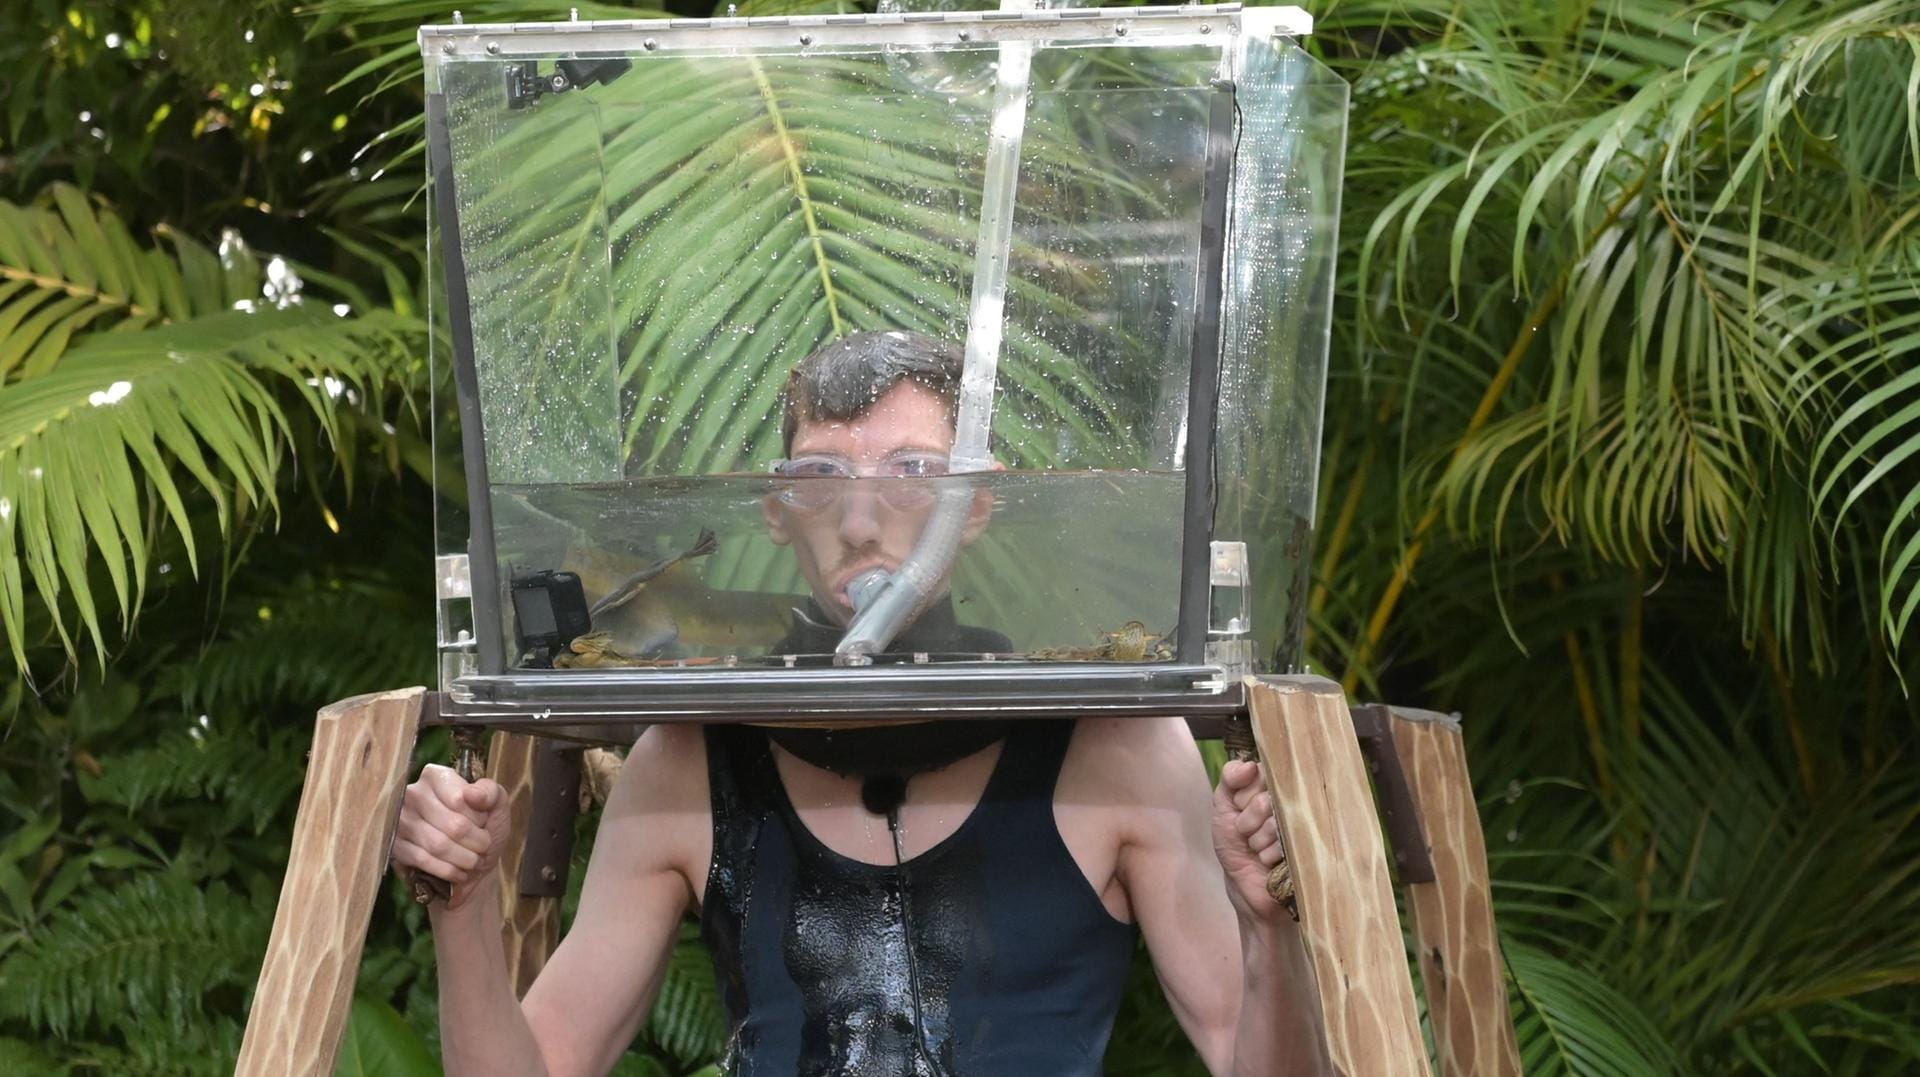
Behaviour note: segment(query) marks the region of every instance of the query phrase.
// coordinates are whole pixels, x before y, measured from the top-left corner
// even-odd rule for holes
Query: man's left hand
[[[1285,858],[1270,800],[1258,763],[1230,760],[1222,770],[1221,780],[1214,793],[1212,832],[1216,852],[1227,878],[1229,895],[1239,915],[1268,923],[1285,916],[1279,903],[1270,896],[1266,886],[1271,869]]]

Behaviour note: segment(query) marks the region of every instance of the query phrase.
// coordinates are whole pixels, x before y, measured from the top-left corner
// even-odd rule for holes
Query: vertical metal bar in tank
[[[460,233],[445,94],[438,91],[428,93],[426,102],[430,167],[435,205],[438,209],[458,410],[462,432],[462,452],[467,481],[470,529],[468,553],[472,586],[471,602],[480,674],[493,675],[505,673],[499,586],[483,426],[474,354],[469,296]]]
[[[995,94],[985,165],[980,226],[950,468],[955,472],[983,471],[992,467],[991,426],[999,354],[1001,349],[1014,208],[1026,117],[1033,45],[1017,40],[998,45]],[[974,491],[964,485],[952,485],[940,491],[939,500],[909,555],[859,611],[836,648],[837,661],[857,665],[883,650],[934,594],[956,557]],[[1030,9],[1030,0],[1003,0],[1001,10]]]
[[[977,244],[952,463],[956,470],[980,470],[991,466],[990,438],[998,360],[1002,343],[1012,227],[1021,151],[1023,145],[1033,46],[1028,42],[1002,42],[998,48],[995,94],[984,173],[980,227]],[[1004,0],[1002,10],[1020,10],[1031,5]]]
[[[1195,319],[1192,342],[1185,463],[1185,498],[1176,650],[1179,662],[1203,662],[1210,611],[1210,555],[1216,497],[1216,453],[1221,317],[1226,250],[1227,203],[1234,160],[1237,113],[1234,82],[1218,78],[1210,103],[1202,195]]]

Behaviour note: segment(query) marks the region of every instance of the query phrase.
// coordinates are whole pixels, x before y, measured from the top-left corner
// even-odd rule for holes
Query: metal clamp
[[[1377,794],[1396,865],[1403,883],[1426,883],[1436,881],[1430,849],[1420,815],[1418,801],[1392,742],[1392,710],[1384,704],[1365,704],[1351,707],[1352,721],[1370,770],[1374,775]]]
[[[506,102],[508,109],[518,110],[533,106],[544,95],[562,93],[600,83],[609,83],[632,68],[632,61],[623,57],[599,57],[563,59],[557,61],[552,71],[542,76],[536,61],[528,60],[508,65],[504,75]]]
[[[582,746],[562,744],[541,736],[534,744],[532,794],[518,885],[521,896],[562,897],[566,892],[574,838],[574,823],[579,811]]]

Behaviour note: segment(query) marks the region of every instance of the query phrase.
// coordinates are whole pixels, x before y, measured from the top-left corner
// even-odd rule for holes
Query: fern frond
[[[39,1045],[11,1037],[0,1037],[0,1073],[17,1074],[64,1074],[67,1070]]]
[[[730,1026],[718,993],[710,958],[694,925],[683,924],[671,955],[659,995],[644,1030],[644,1038],[687,1069],[715,1061],[725,1047]]]
[[[126,1046],[87,1043],[70,1048],[70,1063],[81,1073],[113,1074],[117,1077],[213,1077],[232,1073],[244,1028],[232,1017],[202,1017],[186,1024],[147,1023],[125,1035]]]
[[[214,988],[240,988],[251,980],[269,928],[265,915],[220,882],[204,889],[178,874],[144,874],[123,885],[88,892],[48,920],[42,930],[0,962],[0,1011],[60,1037],[86,1029],[124,1028],[144,1036],[152,1027],[184,1025],[202,1013],[202,998]]]
[[[302,731],[286,729],[274,731],[264,749],[254,737],[210,725],[162,734],[153,747],[109,755],[98,761],[102,771],[98,778],[82,772],[79,779],[83,793],[96,802],[120,806],[132,812],[172,798],[211,799],[220,802],[235,820],[246,819],[255,835],[260,834],[302,786]]]
[[[375,575],[318,578],[303,572],[261,599],[255,616],[246,619],[235,632],[206,646],[194,664],[171,667],[162,678],[161,690],[177,692],[188,710],[235,713],[258,710],[277,703],[311,704],[313,700],[336,699],[396,684],[421,683],[432,678],[431,650],[422,644],[433,632],[427,596],[402,589]]]

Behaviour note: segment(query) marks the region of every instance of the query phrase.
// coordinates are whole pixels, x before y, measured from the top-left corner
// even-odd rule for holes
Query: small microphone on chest
[[[767,727],[766,737],[800,759],[816,767],[859,780],[862,806],[873,815],[894,817],[905,800],[909,778],[944,768],[1006,737],[1012,727],[1010,721],[973,719],[921,722],[852,729],[823,729],[784,727]]]
[[[864,778],[861,785],[861,801],[866,810],[874,815],[891,816],[903,805],[906,796],[907,782],[906,776],[896,773],[872,774]]]

